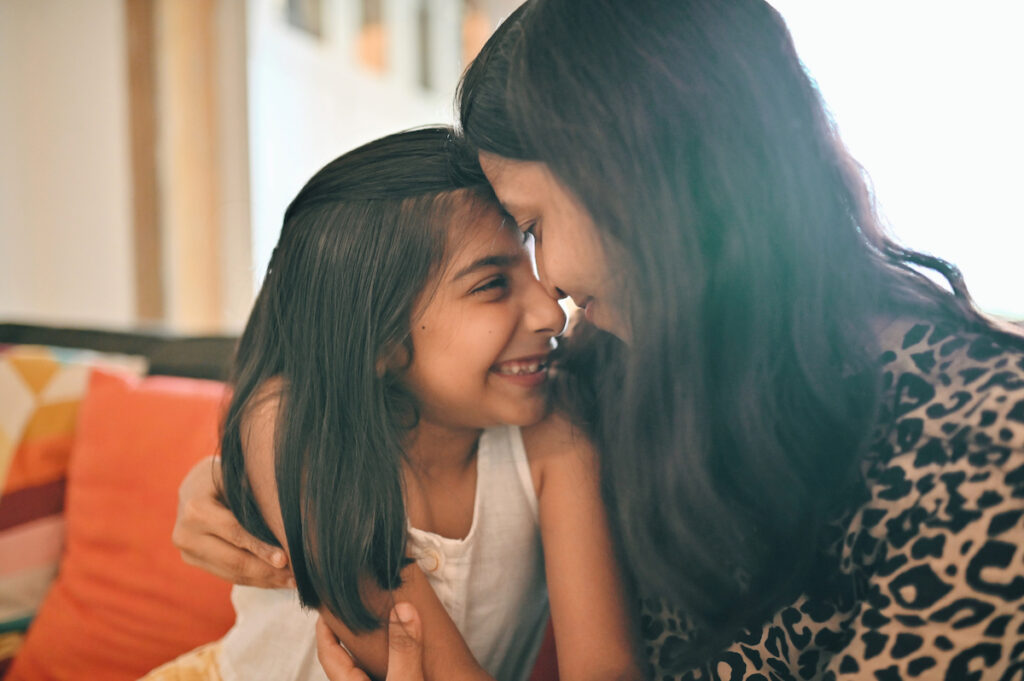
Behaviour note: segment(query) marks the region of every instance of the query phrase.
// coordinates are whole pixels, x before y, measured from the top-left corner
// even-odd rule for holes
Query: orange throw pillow
[[[6,681],[55,681],[89,679],[93,681],[130,681],[195,646],[221,637],[235,620],[229,597],[230,585],[182,561],[170,538],[176,514],[178,484],[197,460],[217,451],[219,419],[226,395],[223,383],[163,376],[136,380],[96,370],[92,374],[87,394],[81,405],[76,437],[69,468],[66,505],[67,543],[57,579],[41,607],[12,666]]]

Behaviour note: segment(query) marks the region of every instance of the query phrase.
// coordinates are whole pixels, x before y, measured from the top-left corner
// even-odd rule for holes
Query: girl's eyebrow
[[[505,212],[508,213],[509,217],[512,217],[514,222],[516,221],[515,214],[526,212],[526,207],[517,202],[515,198],[511,201],[503,200],[500,203]]]
[[[516,264],[525,256],[521,253],[516,253],[512,254],[492,254],[478,259],[468,266],[460,271],[453,277],[453,281],[456,281],[479,270],[491,267],[506,268]]]

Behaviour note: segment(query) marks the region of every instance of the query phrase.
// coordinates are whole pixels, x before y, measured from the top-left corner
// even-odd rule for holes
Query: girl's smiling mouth
[[[527,387],[533,387],[541,384],[547,379],[547,353],[531,356],[508,360],[497,363],[491,368],[491,372],[515,384]]]

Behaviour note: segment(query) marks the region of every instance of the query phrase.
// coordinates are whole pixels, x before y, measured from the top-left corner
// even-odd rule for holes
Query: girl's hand
[[[410,603],[398,603],[391,611],[388,628],[388,669],[386,681],[424,681],[421,624],[416,610]],[[333,633],[323,619],[319,619],[316,628],[318,658],[327,676],[330,681],[370,681],[368,675],[356,666],[355,661],[338,642]]]
[[[220,458],[212,456],[202,460],[191,469],[180,485],[178,513],[171,540],[179,550],[184,561],[233,583],[268,588],[293,587],[294,583],[283,550],[260,541],[245,531],[232,514],[219,500],[218,491],[221,481]]]

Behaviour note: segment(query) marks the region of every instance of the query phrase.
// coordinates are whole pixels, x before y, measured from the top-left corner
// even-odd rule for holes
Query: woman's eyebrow
[[[519,252],[507,254],[491,254],[478,259],[471,264],[461,270],[453,277],[453,282],[460,279],[479,270],[491,267],[506,268],[517,264],[525,255]]]

